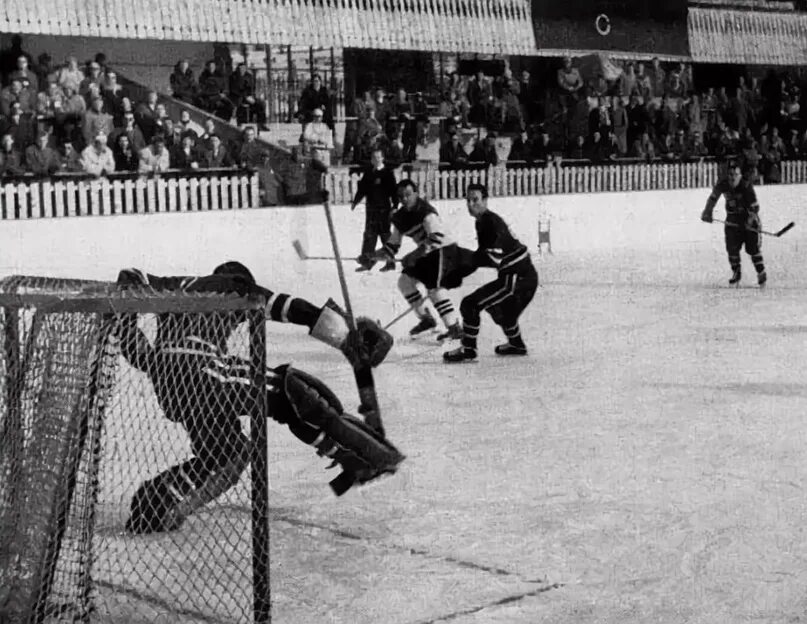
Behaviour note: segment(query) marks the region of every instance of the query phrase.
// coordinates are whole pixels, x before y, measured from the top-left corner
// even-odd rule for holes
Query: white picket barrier
[[[124,179],[50,179],[4,183],[0,180],[0,220],[85,216],[101,216],[206,210],[235,210],[260,207],[260,192],[257,174],[235,174],[230,176],[220,176],[184,178],[171,177]]]

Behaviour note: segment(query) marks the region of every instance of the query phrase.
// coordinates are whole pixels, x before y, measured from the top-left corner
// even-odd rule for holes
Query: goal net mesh
[[[261,393],[211,393],[214,384],[263,387],[265,349],[262,314],[235,297],[156,294],[139,298],[103,283],[41,278],[10,278],[0,282],[0,326],[4,343],[0,359],[0,622],[248,622],[257,620],[255,585],[268,598],[268,528],[264,532],[266,500],[265,437],[262,454],[254,450],[265,434]],[[180,476],[163,489],[174,501],[203,488],[206,471],[216,474],[236,456],[243,458],[224,492],[192,513],[176,529],[145,532],[126,530],[134,495],[142,485],[167,471]],[[122,328],[135,324],[151,347],[178,344],[181,352],[139,371],[122,353]],[[186,341],[201,324],[218,326],[229,341],[217,352],[208,344]]]

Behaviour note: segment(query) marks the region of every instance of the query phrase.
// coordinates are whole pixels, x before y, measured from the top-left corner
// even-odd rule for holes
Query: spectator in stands
[[[208,149],[212,146],[211,142],[211,138],[216,132],[215,121],[211,118],[205,118],[203,125],[203,132],[196,143],[204,150]]]
[[[295,205],[321,201],[321,177],[325,170],[323,165],[317,161],[302,155],[298,146],[294,146],[291,151],[291,158],[285,162],[284,167],[279,176],[286,204]]]
[[[118,138],[122,135],[127,136],[128,142],[134,152],[137,154],[148,144],[142,132],[135,122],[135,117],[133,113],[125,113],[123,120],[123,126],[115,129],[112,134],[111,139],[114,145],[118,143]]]
[[[13,137],[14,143],[20,150],[24,150],[35,141],[37,121],[33,114],[29,112],[23,112],[20,102],[13,102],[11,105],[10,114],[5,117],[0,117],[0,135],[9,134]]]
[[[52,56],[46,52],[41,54],[37,58],[37,63],[34,69],[38,79],[38,83],[41,88],[51,82],[58,82],[58,69],[54,66]]]
[[[618,80],[617,91],[618,96],[625,98],[632,96],[637,89],[637,79],[635,71],[635,66],[633,62],[628,62]]]
[[[234,107],[227,95],[227,81],[224,75],[217,67],[215,60],[210,60],[199,76],[199,81],[197,102],[200,107],[207,111],[228,122],[232,119]]]
[[[187,132],[192,133],[196,142],[199,138],[199,133],[194,128],[194,127],[189,110],[181,110],[179,121],[174,125],[179,132]]]
[[[113,131],[114,127],[112,116],[107,113],[104,109],[104,99],[98,96],[91,102],[91,108],[85,113],[82,128],[82,133],[86,144],[89,145],[97,135],[102,134],[107,136]]]
[[[244,140],[239,152],[238,159],[241,166],[248,169],[254,170],[262,166],[268,154],[266,148],[257,141],[257,134],[254,127],[248,125],[243,132]]]
[[[101,65],[93,60],[88,66],[88,74],[82,81],[79,87],[79,94],[86,98],[90,95],[91,85],[96,85],[99,96],[103,85],[103,75],[101,71]]]
[[[63,144],[63,154],[61,157],[61,172],[66,173],[74,173],[83,172],[84,169],[80,153],[76,150],[71,142],[68,142]]]
[[[14,145],[14,140],[12,134],[3,134],[0,138],[0,177],[6,177],[22,175],[24,172],[21,155]]]
[[[583,135],[577,135],[574,140],[567,153],[568,158],[572,160],[579,161],[585,160],[587,157],[587,149],[586,140]]]
[[[747,126],[748,128],[749,109],[746,101],[744,89],[742,86],[736,88],[733,95],[729,100],[727,108],[730,121],[730,125],[742,134]]]
[[[172,73],[169,79],[173,97],[180,100],[190,103],[194,103],[196,99],[198,91],[198,85],[191,69],[189,63],[186,59],[182,59],[176,64]]]
[[[672,98],[666,95],[663,99],[663,104],[657,119],[657,129],[659,135],[667,135],[674,137],[679,127],[679,116]]]
[[[649,162],[656,159],[656,149],[650,136],[649,132],[645,131],[633,143],[630,153],[631,157]]]
[[[256,122],[261,130],[268,130],[266,123],[266,105],[265,101],[257,97],[255,81],[253,74],[247,71],[246,63],[239,63],[229,80],[229,97],[235,107],[236,121],[238,125],[243,125],[252,121]]]
[[[323,122],[324,112],[318,108],[312,112],[312,121],[305,126],[303,133],[303,141],[304,153],[310,156],[321,163],[326,167],[330,167],[331,157],[331,151],[334,146],[331,129]]]
[[[518,83],[519,87],[518,99],[521,113],[525,128],[532,123],[536,116],[539,103],[538,96],[537,86],[529,71],[525,69],[523,69]]]
[[[452,121],[454,128],[460,124],[464,127],[470,127],[469,119],[470,105],[465,101],[460,100],[457,92],[452,90],[446,90],[438,110],[438,115]]]
[[[115,142],[115,148],[113,152],[116,166],[116,171],[121,172],[134,172],[138,170],[139,162],[139,155],[130,142],[127,134],[122,133],[117,135]]]
[[[39,92],[39,78],[30,68],[28,58],[24,55],[20,55],[16,61],[16,68],[8,77],[9,82],[19,80],[24,88],[34,95]]]
[[[469,122],[473,124],[478,124],[483,125],[487,123],[489,115],[489,110],[492,104],[493,98],[492,86],[482,70],[478,70],[474,79],[470,81],[466,93],[470,108],[469,111]]]
[[[533,150],[532,159],[543,166],[551,161],[553,156],[553,148],[550,135],[545,128],[541,127],[537,138],[533,145]],[[581,143],[582,148],[585,143]]]
[[[182,144],[183,131],[181,129],[170,117],[166,117],[162,122],[160,133],[164,136],[167,149],[170,151]],[[193,139],[195,146],[197,137],[195,133],[191,132],[189,134]]]
[[[613,124],[610,111],[606,97],[600,97],[598,100],[598,106],[592,109],[589,115],[588,133],[591,138],[595,132],[599,132],[601,136],[607,136],[607,133],[611,131]]]
[[[146,147],[139,152],[139,157],[138,172],[141,174],[158,174],[170,168],[170,156],[165,144],[165,140],[162,135],[158,134],[153,137],[150,145]]]
[[[135,120],[143,135],[147,143],[150,143],[156,131],[157,120],[158,116],[157,108],[158,102],[158,95],[156,91],[151,90],[147,93],[145,102],[138,104],[134,112]]]
[[[498,165],[498,155],[496,149],[496,142],[497,134],[491,131],[487,133],[484,139],[478,140],[472,151],[468,157],[468,163],[472,168],[479,169],[486,169],[490,167],[494,167]]]
[[[235,163],[225,146],[223,145],[219,136],[214,133],[209,136],[209,149],[204,150],[200,160],[200,167],[208,169],[221,168],[227,168],[234,167]]]
[[[439,167],[440,171],[451,170],[459,170],[465,168],[468,163],[468,155],[461,144],[459,134],[455,131],[449,132],[449,141],[443,144],[440,149],[439,159],[440,159]]]
[[[688,97],[694,92],[694,82],[692,70],[692,66],[681,61],[677,72],[681,81],[684,97]]]
[[[58,114],[61,114],[64,103],[64,93],[56,81],[52,81],[47,84],[46,90],[37,95],[36,111],[38,115],[47,120],[54,120]]]
[[[11,39],[11,44],[9,48],[0,52],[0,76],[7,76],[17,69],[17,61],[20,56],[24,56],[27,60],[29,65],[32,65],[32,59],[31,55],[24,51],[22,47],[22,37],[16,33]]]
[[[81,85],[85,78],[85,75],[79,67],[75,56],[68,56],[66,60],[66,65],[59,70],[57,82],[63,90],[71,89],[73,93],[78,93]]]
[[[643,103],[646,104],[654,97],[651,77],[645,70],[645,66],[642,62],[637,65],[636,76],[636,90]]]
[[[563,65],[557,72],[557,83],[562,98],[567,108],[571,108],[574,102],[579,98],[581,89],[585,86],[577,68],[573,67],[571,57],[567,56],[563,60]]]
[[[186,170],[195,170],[199,168],[199,156],[195,145],[193,136],[189,134],[183,134],[180,139],[180,143],[174,146],[170,151],[170,166],[173,169]]]
[[[304,127],[313,120],[313,111],[318,108],[323,111],[323,121],[329,128],[333,129],[333,117],[331,107],[331,100],[330,95],[327,89],[322,83],[321,77],[314,73],[309,84],[302,92],[298,105],[298,119]]]
[[[661,67],[660,60],[656,57],[654,57],[651,62],[651,67],[648,73],[650,84],[650,90],[652,97],[662,97],[666,95],[666,90],[667,80],[665,70]]]
[[[158,103],[155,108],[153,119],[152,132],[152,138],[154,135],[161,134],[166,140],[166,147],[170,149],[169,136],[172,141],[173,139],[172,135],[173,129],[168,127],[172,122],[168,116],[165,104],[161,103]]]
[[[506,167],[509,169],[526,168],[530,168],[534,166],[533,155],[533,143],[526,128],[525,128],[514,139],[507,157]]]
[[[120,119],[123,111],[123,100],[128,98],[128,94],[125,88],[117,82],[117,73],[109,69],[105,75],[105,79],[102,86],[101,95],[105,102],[105,108],[115,119]]]
[[[615,96],[611,99],[612,105],[611,111],[612,123],[612,128],[615,135],[620,156],[624,156],[627,154],[628,144],[627,135],[628,137],[628,116],[627,111],[620,96]]]
[[[38,132],[35,144],[27,147],[25,151],[25,169],[36,176],[48,176],[52,175],[61,169],[61,160],[57,152],[49,146],[50,134],[43,130]]]
[[[691,133],[691,139],[686,151],[687,157],[690,161],[694,161],[701,160],[709,155],[708,150],[703,141],[701,130],[696,130]]]
[[[391,106],[386,97],[386,94],[383,88],[377,88],[375,95],[374,107],[375,113],[375,119],[381,124],[381,133],[386,133],[388,124],[391,116],[392,115]]]
[[[22,81],[18,78],[13,78],[9,85],[0,91],[0,114],[6,117],[10,116],[13,103],[18,103],[21,111],[24,113],[32,113],[35,109],[35,103],[34,96],[30,90],[24,87]]]
[[[93,137],[91,143],[81,152],[81,160],[84,171],[97,177],[111,173],[116,170],[115,160],[112,151],[107,145],[107,134],[100,133]]]
[[[101,52],[95,54],[94,60],[95,64],[99,66],[102,79],[109,69],[108,64],[107,58],[105,54]],[[89,65],[92,63],[88,63],[88,67]]]

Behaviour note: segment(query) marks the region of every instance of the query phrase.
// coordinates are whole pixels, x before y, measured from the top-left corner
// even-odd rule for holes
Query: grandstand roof
[[[690,7],[688,15],[688,25],[691,57],[696,62],[772,65],[807,65],[807,13],[783,13]]]
[[[535,47],[529,0],[153,0],[132,3],[125,0],[32,0],[27,2],[9,2],[0,15],[0,31],[30,34],[247,43],[281,45],[311,45],[317,47],[336,47],[504,54],[532,54]]]

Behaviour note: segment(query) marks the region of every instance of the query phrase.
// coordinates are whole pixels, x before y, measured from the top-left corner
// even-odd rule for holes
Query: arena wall
[[[320,294],[314,281],[322,276],[322,262],[299,262],[291,243],[298,238],[310,256],[332,256],[326,220],[321,206],[298,208],[278,208],[255,210],[100,217],[81,217],[3,222],[0,231],[0,275],[21,274],[100,279],[114,279],[120,267],[137,266],[159,274],[207,272],[223,259],[238,259],[251,266],[259,280],[274,287],[301,293]],[[673,247],[723,246],[719,226],[704,224],[698,219],[709,191],[702,189],[678,191],[560,195],[491,199],[491,206],[509,222],[515,232],[535,253],[538,239],[538,221],[549,222],[553,253],[566,255],[634,249],[645,251]],[[771,186],[758,189],[765,228],[775,230],[792,220],[800,223],[799,200],[804,186]],[[359,252],[364,219],[363,206],[352,213],[347,205],[332,207],[341,249],[348,262],[348,278],[357,279],[352,261]],[[462,201],[437,201],[438,208],[462,244],[475,247],[474,225]],[[798,227],[787,238],[795,244],[801,238]],[[720,217],[722,203],[715,213]]]

